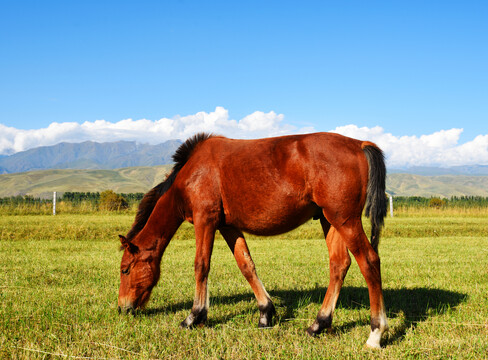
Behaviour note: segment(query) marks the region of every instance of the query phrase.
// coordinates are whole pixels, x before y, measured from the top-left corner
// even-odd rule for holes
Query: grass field
[[[369,302],[367,289],[355,261],[350,269],[340,296],[333,324],[334,332],[310,339],[304,331],[315,318],[328,285],[328,253],[318,222],[311,222],[288,234],[269,239],[249,237],[248,242],[260,276],[277,307],[277,321],[272,329],[257,329],[259,313],[251,289],[240,273],[224,241],[219,236],[215,245],[209,282],[211,304],[207,327],[193,330],[182,330],[177,327],[190,311],[194,292],[193,263],[195,247],[192,228],[186,225],[181,228],[167,250],[162,263],[162,276],[146,309],[135,316],[119,316],[116,311],[121,254],[118,250],[117,233],[125,234],[133,220],[133,214],[29,215],[0,217],[0,358],[120,358],[137,359],[144,358],[180,359],[187,358],[225,359],[322,358],[488,358],[488,212],[484,210],[450,211],[418,210],[403,212],[387,220],[380,248],[384,293],[390,328],[383,341],[384,348],[380,351],[367,350],[364,345],[369,333]]]

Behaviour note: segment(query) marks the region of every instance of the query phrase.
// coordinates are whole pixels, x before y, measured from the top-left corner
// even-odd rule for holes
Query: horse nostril
[[[135,310],[133,306],[129,305],[130,306],[118,306],[118,313],[121,314],[128,314],[135,315]]]

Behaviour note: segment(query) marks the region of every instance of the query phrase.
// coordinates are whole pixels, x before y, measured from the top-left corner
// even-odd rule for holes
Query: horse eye
[[[128,275],[130,271],[130,268],[125,269],[121,270],[121,273],[125,275]]]

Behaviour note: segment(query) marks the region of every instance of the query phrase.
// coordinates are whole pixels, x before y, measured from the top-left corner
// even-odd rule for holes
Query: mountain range
[[[157,145],[141,144],[131,141],[124,141],[100,143],[91,141],[79,143],[60,143],[56,145],[39,147],[13,154],[9,156],[0,157],[0,174],[18,173],[36,170],[59,169],[113,169],[126,167],[163,165],[172,163],[171,156],[182,142],[178,140],[171,140]]]
[[[142,144],[132,141],[124,141],[100,143],[91,141],[79,143],[71,143],[63,142],[56,145],[39,147],[9,155],[0,155],[0,174],[24,172],[36,170],[59,169],[115,169],[127,167],[164,165],[172,163],[172,155],[182,142],[178,140],[170,140],[156,145]],[[480,176],[488,176],[488,165],[466,165],[445,168],[439,167],[424,167],[420,166],[401,169],[388,169],[389,174],[401,173],[428,176],[453,175]]]
[[[388,173],[392,174],[397,173],[403,173],[419,175],[428,176],[452,175],[481,176],[488,176],[488,165],[461,165],[463,166],[441,167],[433,167],[419,166],[411,167],[403,169],[388,169]]]
[[[67,191],[94,192],[110,189],[120,193],[145,192],[163,180],[170,170],[171,156],[182,142],[178,140],[172,140],[157,145],[141,144],[129,141],[123,141],[107,143],[100,143],[89,141],[81,143],[64,143],[32,149],[7,156],[0,157],[0,186],[0,197],[4,197],[27,194],[36,197],[51,197],[54,190],[61,194]],[[458,196],[488,196],[488,165],[476,165],[474,166],[459,166],[447,168],[429,167],[417,167],[405,169],[388,169],[387,192],[397,196],[439,196],[443,197]]]

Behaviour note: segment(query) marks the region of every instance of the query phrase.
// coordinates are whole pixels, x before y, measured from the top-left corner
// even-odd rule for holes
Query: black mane
[[[189,138],[182,144],[179,147],[172,156],[174,163],[172,170],[165,180],[146,193],[139,205],[136,217],[131,229],[126,236],[127,240],[130,241],[143,229],[157,202],[162,195],[167,192],[175,180],[178,173],[190,158],[197,145],[214,136],[215,135],[204,133],[199,133]]]

